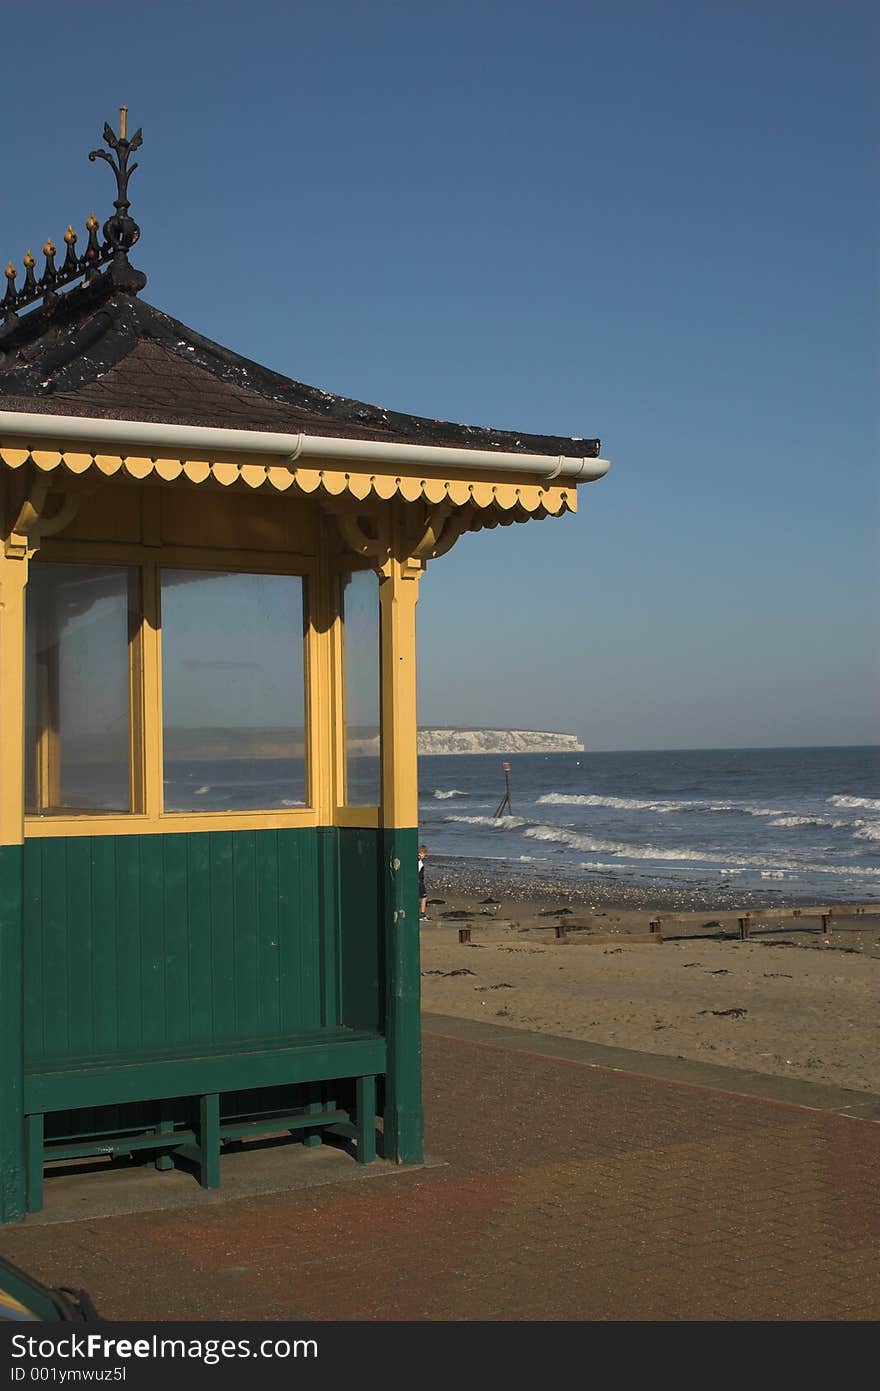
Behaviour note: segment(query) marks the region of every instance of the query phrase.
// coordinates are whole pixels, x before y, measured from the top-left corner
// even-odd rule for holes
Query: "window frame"
[[[282,828],[319,825],[320,796],[317,717],[320,707],[316,682],[320,665],[319,636],[312,618],[317,606],[318,563],[316,557],[284,553],[122,544],[114,542],[79,543],[48,540],[31,564],[47,563],[126,566],[139,572],[140,611],[129,646],[131,812],[23,813],[25,838]],[[290,575],[302,580],[302,625],[307,805],[303,808],[166,812],[163,805],[162,675],[161,662],[161,570],[199,570],[232,574]]]
[[[333,661],[336,691],[335,707],[338,719],[334,747],[334,765],[338,769],[334,801],[334,824],[345,827],[362,828],[379,828],[382,816],[384,761],[382,754],[384,738],[382,702],[382,621],[379,591],[381,580],[374,563],[367,560],[358,565],[356,557],[347,554],[335,557],[333,571],[333,589],[337,622],[333,626]],[[348,767],[345,687],[344,580],[344,576],[358,572],[371,572],[377,577],[377,623],[379,694],[379,801],[375,804],[348,804],[347,799],[347,777]]]

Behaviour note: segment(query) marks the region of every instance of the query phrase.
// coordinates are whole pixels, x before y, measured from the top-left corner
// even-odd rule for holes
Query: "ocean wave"
[[[647,810],[660,814],[700,812],[731,813],[763,818],[780,816],[784,812],[779,808],[766,808],[748,804],[724,803],[706,800],[651,800],[593,794],[572,794],[551,792],[540,796],[536,799],[537,804],[558,805],[571,805],[601,807],[623,810]]]
[[[780,880],[785,878],[785,873],[780,870],[763,870],[759,872],[762,879],[771,879]]]
[[[839,819],[791,815],[778,817],[768,823],[771,827],[794,828],[810,825],[820,827],[840,828],[848,826],[852,823]]]
[[[640,860],[706,863],[721,866],[804,873],[844,874],[865,877],[880,876],[880,869],[822,864],[803,864],[787,860],[768,865],[768,856],[726,854],[722,852],[713,853],[696,849],[634,845],[581,834],[564,828],[539,824],[527,825],[522,833],[529,838],[566,845],[575,850],[613,854],[630,859]]]
[[[811,863],[775,856],[724,852],[685,847],[662,847],[649,844],[631,844],[589,834],[563,826],[543,823],[512,815],[499,817],[453,814],[442,818],[443,822],[486,827],[498,831],[515,831],[532,840],[562,846],[581,853],[618,856],[621,860],[703,864],[714,866],[722,874],[750,870],[757,871],[765,877],[811,874],[836,875],[864,878],[877,878],[880,874],[879,868],[826,863]]]
[[[745,856],[730,857],[720,852],[712,854],[697,850],[682,848],[662,848],[649,845],[637,846],[539,823],[527,826],[523,833],[533,839],[566,845],[573,849],[586,852],[595,851],[609,853],[635,859],[684,861],[698,861],[714,863],[731,863],[739,865],[751,863],[750,858]],[[766,865],[766,857],[752,861],[758,865]]]
[[[465,792],[456,789],[446,790],[435,789],[432,796],[437,799],[448,799],[466,796]]]
[[[539,796],[536,800],[538,804],[599,806],[627,810],[651,810],[659,812],[670,812],[689,805],[685,803],[667,803],[623,797],[575,794],[549,793]]]
[[[442,818],[443,823],[453,823],[477,825],[490,827],[494,829],[519,829],[534,824],[525,818],[508,815],[496,817],[473,815],[450,815]]]
[[[829,804],[842,807],[861,808],[872,810],[880,810],[880,799],[859,797],[843,794],[830,796],[827,800]]]
[[[854,823],[858,828],[854,834],[857,839],[873,841],[880,841],[880,821],[871,821],[859,820]]]

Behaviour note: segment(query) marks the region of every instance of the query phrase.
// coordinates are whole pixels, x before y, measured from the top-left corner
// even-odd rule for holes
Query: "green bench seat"
[[[358,1162],[369,1163],[376,1157],[376,1078],[386,1070],[386,1040],[372,1032],[336,1026],[215,1046],[196,1044],[80,1058],[45,1059],[25,1067],[24,1098],[27,1156],[28,1211],[42,1208],[43,1167],[47,1160],[153,1149],[164,1151],[159,1167],[171,1167],[170,1151],[186,1153],[193,1148],[203,1187],[219,1187],[220,1142],[272,1130],[329,1129],[354,1137]],[[196,1098],[199,1104],[198,1123],[193,1130],[181,1130],[166,1120],[134,1135],[45,1143],[44,1116],[52,1112],[144,1102],[169,1102],[179,1098]],[[291,1084],[310,1084],[310,1102],[295,1114],[274,1113],[264,1120],[221,1122],[220,1095]],[[321,1105],[318,1084],[339,1079],[355,1081],[355,1114]]]

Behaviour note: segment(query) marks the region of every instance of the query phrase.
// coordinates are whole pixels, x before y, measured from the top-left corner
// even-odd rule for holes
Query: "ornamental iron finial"
[[[113,201],[117,213],[106,221],[103,228],[104,238],[114,253],[111,277],[118,288],[137,291],[147,282],[141,273],[133,270],[128,261],[128,252],[140,238],[140,227],[129,215],[128,183],[131,175],[138,166],[137,161],[129,167],[129,158],[142,144],[142,133],[139,127],[129,141],[127,137],[127,106],[120,107],[120,132],[117,136],[106,121],[103,130],[104,140],[116,157],[104,150],[94,150],[89,153],[89,160],[93,162],[99,158],[108,163],[114,171],[117,183],[117,199]]]
[[[142,145],[142,134],[139,128],[129,141],[126,134],[128,108],[120,107],[120,134],[115,134],[109,124],[105,122],[103,136],[112,153],[102,150],[91,151],[88,158],[93,162],[100,157],[112,166],[117,180],[117,197],[114,201],[115,212],[103,225],[103,242],[98,236],[100,225],[98,218],[92,213],[86,223],[88,242],[81,256],[76,251],[78,236],[71,224],[62,237],[67,251],[61,267],[55,265],[56,247],[51,237],[44,243],[45,268],[39,279],[34,275],[35,258],[29,250],[24,257],[25,279],[20,289],[15,288],[16,270],[11,260],[5,271],[7,286],[5,295],[0,301],[0,313],[4,326],[11,327],[18,321],[17,311],[42,298],[44,308],[52,310],[59,300],[58,289],[81,278],[85,286],[101,279],[100,268],[109,263],[108,279],[115,290],[136,293],[146,285],[146,276],[131,266],[127,254],[140,237],[140,228],[129,213],[128,182],[138,163],[129,164],[130,155]]]

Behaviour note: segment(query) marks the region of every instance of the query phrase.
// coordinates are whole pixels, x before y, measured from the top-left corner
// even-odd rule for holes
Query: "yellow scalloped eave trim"
[[[348,495],[362,502],[375,498],[386,501],[398,496],[411,503],[422,500],[432,505],[449,501],[455,508],[468,506],[480,512],[497,511],[521,517],[525,514],[542,517],[577,510],[576,485],[544,487],[537,483],[458,478],[421,478],[416,474],[381,473],[309,467],[285,467],[252,462],[215,461],[167,456],[117,455],[60,450],[35,450],[5,445],[0,448],[0,461],[13,470],[30,463],[45,473],[59,469],[79,476],[93,469],[107,478],[119,474],[140,481],[154,474],[167,483],[182,477],[195,485],[211,480],[226,488],[238,483],[255,490],[265,487],[279,493],[290,491],[306,496],[322,493],[335,498]]]

